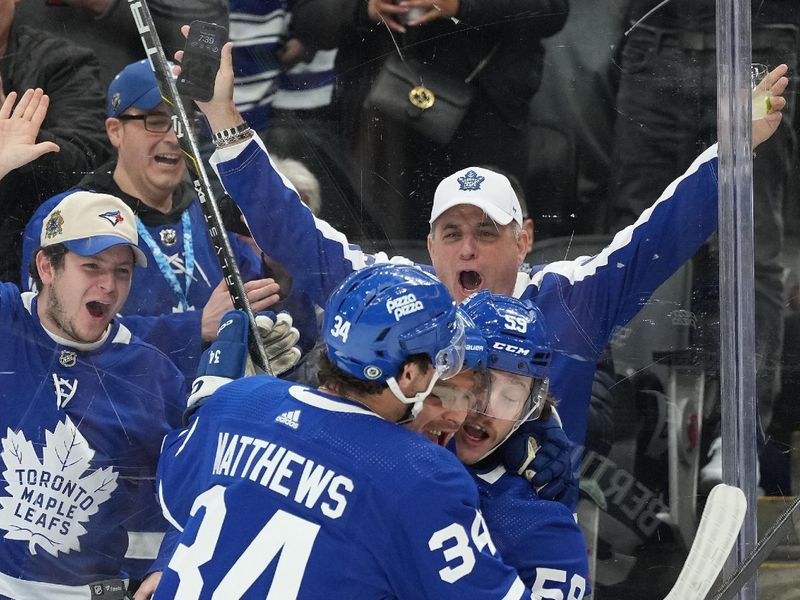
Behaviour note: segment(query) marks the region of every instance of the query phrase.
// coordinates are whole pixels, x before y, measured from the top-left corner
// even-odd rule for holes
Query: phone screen
[[[195,20],[191,25],[184,52],[180,76],[177,83],[180,92],[198,100],[205,101],[210,100],[213,95],[214,82],[220,62],[221,48],[227,40],[227,33],[226,29],[215,24]]]

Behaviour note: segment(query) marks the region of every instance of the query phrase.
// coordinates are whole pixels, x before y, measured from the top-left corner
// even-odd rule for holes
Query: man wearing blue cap
[[[102,592],[104,598],[123,599],[127,559],[138,555],[143,547],[156,544],[166,526],[156,505],[152,481],[163,435],[180,423],[185,394],[184,378],[163,353],[136,337],[115,317],[128,298],[135,270],[147,268],[147,258],[139,247],[135,215],[122,200],[107,194],[79,191],[68,194],[43,218],[37,249],[33,252],[32,273],[40,293],[21,293],[12,283],[0,283],[0,374],[0,585],[0,598],[40,598],[87,599]]]
[[[111,194],[122,199],[135,214],[140,248],[148,260],[148,267],[135,273],[131,293],[121,311],[126,325],[137,335],[166,353],[185,375],[193,376],[204,343],[214,339],[219,318],[232,306],[196,194],[186,178],[186,167],[178,144],[179,124],[170,114],[163,100],[154,74],[146,59],[127,65],[114,79],[108,88],[106,133],[118,156],[81,180],[77,188]],[[231,241],[254,311],[263,310],[278,302],[278,285],[271,279],[262,279],[262,259],[243,242],[232,236]],[[287,315],[280,315],[272,332],[284,339],[279,354],[268,348],[267,352],[276,373],[286,370],[299,358],[299,351],[293,347],[298,335]],[[70,190],[44,202],[26,227],[22,264],[29,262],[45,216],[60,199],[75,190]],[[23,288],[31,283],[23,271]]]

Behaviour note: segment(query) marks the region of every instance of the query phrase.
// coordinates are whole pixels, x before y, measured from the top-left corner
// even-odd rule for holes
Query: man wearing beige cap
[[[152,484],[162,436],[179,424],[185,397],[184,378],[163,353],[133,336],[114,316],[127,299],[135,267],[148,264],[139,247],[134,214],[124,202],[114,196],[80,191],[64,197],[45,217],[31,269],[41,293],[22,293],[11,283],[0,284],[0,469],[0,598],[123,599],[126,575],[122,562],[158,544],[166,524],[143,531],[138,526],[161,521]]]

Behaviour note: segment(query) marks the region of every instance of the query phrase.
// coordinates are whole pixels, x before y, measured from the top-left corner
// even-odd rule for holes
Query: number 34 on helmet
[[[416,266],[380,264],[367,267],[353,273],[334,291],[326,305],[323,333],[330,360],[341,370],[361,380],[387,383],[397,396],[395,378],[410,355],[423,354],[428,356],[436,371],[431,388],[437,379],[446,379],[458,373],[462,367],[464,355],[464,324],[447,289],[438,279]],[[403,400],[408,403],[420,402],[422,398],[414,397]]]

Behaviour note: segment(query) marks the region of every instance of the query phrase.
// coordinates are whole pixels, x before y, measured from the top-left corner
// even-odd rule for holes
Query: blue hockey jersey
[[[577,444],[584,443],[592,381],[597,360],[617,328],[627,323],[642,308],[655,290],[695,253],[717,226],[717,158],[715,145],[700,155],[683,175],[674,181],[634,224],[618,233],[600,254],[536,266],[530,274],[519,273],[514,296],[534,302],[545,315],[554,351],[551,367],[551,391],[560,402],[559,409],[568,437]],[[307,292],[313,301],[322,305],[331,291],[352,271],[375,262],[411,262],[401,257],[389,258],[385,253],[367,254],[324,221],[315,218],[286,179],[276,171],[260,139],[255,138],[250,142],[218,150],[210,161],[226,189],[240,207],[259,246],[291,271],[297,286]]]
[[[36,297],[30,293],[21,294],[13,284],[0,283],[0,442],[0,544],[0,598],[88,598],[88,582],[127,575],[120,568],[129,549],[159,533],[139,531],[144,522],[157,521],[163,534],[167,524],[159,517],[154,481],[161,441],[167,431],[179,424],[185,397],[184,378],[160,351],[132,336],[125,327],[113,322],[106,339],[96,344],[79,346],[50,336],[39,322]]]
[[[222,279],[222,272],[198,202],[192,198],[187,198],[186,207],[175,221],[146,226],[148,232],[166,259],[182,290],[186,291],[187,256],[185,242],[184,222],[188,222],[194,263],[184,306],[160,270],[152,251],[140,236],[139,247],[147,257],[148,267],[135,269],[129,297],[121,311],[125,324],[136,336],[160,349],[172,359],[187,379],[193,379],[202,352],[201,327],[202,310],[212,292]],[[22,284],[24,289],[31,289],[26,269],[32,254],[39,246],[42,221],[62,198],[76,190],[72,189],[49,199],[40,205],[26,227],[23,242],[23,265]],[[261,277],[261,260],[249,247],[231,234],[230,239],[244,281]],[[121,196],[118,190],[107,190],[112,194]]]
[[[474,482],[455,456],[418,435],[386,421],[361,405],[268,376],[241,379],[221,388],[197,412],[187,428],[167,435],[158,469],[158,490],[165,516],[183,533],[155,594],[156,600],[172,598],[278,599],[282,600],[334,598],[361,599],[513,599],[531,596],[515,572],[500,561],[481,514]]]
[[[580,600],[589,592],[587,550],[582,532],[569,509],[561,503],[538,498],[528,482],[522,477],[508,473],[502,465],[490,470],[469,469],[478,487],[481,509],[497,549],[507,564],[515,569],[525,584],[542,598],[560,598]]]

